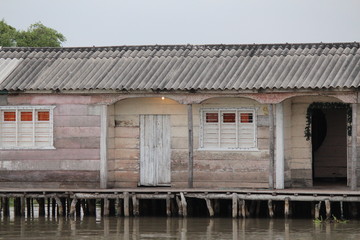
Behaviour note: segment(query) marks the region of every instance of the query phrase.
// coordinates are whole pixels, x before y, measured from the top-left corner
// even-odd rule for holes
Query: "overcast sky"
[[[67,39],[63,46],[94,46],[169,44],[230,44],[324,42],[360,41],[360,0],[56,0],[0,0],[0,19],[2,18],[9,24],[19,29],[25,30],[31,24],[39,21],[46,25],[64,34]]]

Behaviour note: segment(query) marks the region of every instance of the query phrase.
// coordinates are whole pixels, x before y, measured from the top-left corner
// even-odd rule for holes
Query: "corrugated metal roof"
[[[96,47],[82,48],[0,48],[0,90],[16,91],[33,90],[90,90],[95,89],[112,90],[230,90],[289,89],[340,88],[360,87],[360,53],[359,42],[349,43],[287,44],[239,45],[165,45],[143,46]]]

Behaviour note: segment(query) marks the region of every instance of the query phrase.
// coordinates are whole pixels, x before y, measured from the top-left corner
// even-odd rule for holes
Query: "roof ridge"
[[[225,49],[238,48],[236,49],[243,48],[254,48],[254,47],[266,49],[267,48],[274,48],[289,47],[291,48],[296,47],[317,46],[323,48],[330,46],[335,47],[347,46],[360,47],[360,42],[353,41],[355,42],[330,42],[308,43],[265,43],[255,44],[257,43],[249,44],[178,44],[170,45],[166,44],[162,45],[154,44],[156,45],[130,45],[108,46],[92,46],[70,47],[4,47],[0,48],[0,51],[7,50],[14,51],[19,49],[24,50],[52,51],[54,50],[58,51],[75,50],[87,50],[96,51],[100,49],[106,50],[123,49],[135,50],[148,49],[214,49],[221,48]]]

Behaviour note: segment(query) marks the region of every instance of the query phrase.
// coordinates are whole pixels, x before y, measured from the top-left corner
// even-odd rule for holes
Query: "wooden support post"
[[[50,209],[51,203],[51,198],[45,198],[44,202],[45,200],[45,205],[47,202],[47,215],[48,219],[50,217],[50,213],[51,209],[50,211],[51,207]]]
[[[20,199],[20,208],[21,208],[20,212],[21,210],[20,214],[21,216],[25,216],[25,203],[26,205],[25,201],[25,197],[23,195]]]
[[[56,213],[56,201],[53,197],[52,201],[51,206],[52,204],[52,216],[55,217]]]
[[[2,214],[4,204],[3,199],[5,199],[1,197],[0,200],[0,217]]]
[[[129,206],[129,194],[130,193],[126,192],[124,194],[124,215],[125,217],[129,217],[130,213]]]
[[[104,202],[104,204],[103,208],[104,206],[103,215],[107,217],[108,215],[109,217],[109,199],[105,198],[103,200]]]
[[[178,207],[178,214],[179,216],[183,216],[183,206],[182,206],[180,198],[178,196],[174,197],[176,198],[176,202]]]
[[[285,198],[284,205],[284,214],[285,218],[288,218],[289,216],[289,206],[290,202],[289,204],[289,198],[287,198],[289,197]]]
[[[166,213],[167,217],[170,217],[171,215],[171,197],[169,192],[166,198]]]
[[[340,201],[340,219],[343,220],[344,218],[343,203],[343,201]]]
[[[88,199],[87,201],[86,200],[82,200],[82,202],[86,202],[85,201],[87,202],[88,207],[88,212],[84,211],[84,215],[86,215],[86,214],[90,216],[96,216],[96,199]]]
[[[214,216],[214,212],[211,201],[209,198],[205,198],[206,204],[209,212],[209,216],[212,217]]]
[[[274,119],[273,104],[269,104],[269,153],[270,157],[269,162],[269,189],[274,189],[274,160],[275,156],[274,147],[274,135],[275,137],[274,128]]]
[[[318,204],[315,204],[315,212],[314,210],[315,214],[315,219],[320,219],[320,212],[321,206],[321,202],[320,200]]]
[[[54,198],[58,207],[58,216],[63,216],[63,205],[59,197],[57,196],[54,197]]]
[[[107,156],[107,149],[108,143],[107,145],[108,137],[108,106],[106,105],[102,105],[101,108],[101,116],[100,114],[101,121],[100,126],[101,124],[100,144],[100,187],[103,188],[107,188],[108,175]]]
[[[238,199],[238,217],[242,217],[242,203],[243,205],[242,199]]]
[[[284,120],[283,103],[280,103],[276,104],[276,140],[275,138],[276,146],[276,155],[275,153],[276,160],[275,164],[276,174],[275,173],[276,179],[276,189],[284,189]]]
[[[238,214],[238,197],[236,193],[233,193],[232,196],[232,216],[233,218],[237,218]]]
[[[246,204],[246,202],[247,201],[243,200],[242,210],[243,216],[243,218],[248,217],[249,217],[250,214],[248,208]]]
[[[133,194],[132,197],[133,211],[133,215],[135,216],[139,216],[139,198],[138,200],[135,194]]]
[[[120,201],[123,201],[119,198],[117,198],[116,201],[116,216],[121,216],[123,215],[122,202]]]
[[[351,190],[356,190],[357,188],[357,142],[357,103],[353,103],[352,106],[352,129],[351,148]]]
[[[27,217],[31,217],[31,199],[29,198],[25,198],[26,203]]]
[[[183,216],[186,217],[187,217],[187,204],[186,199],[183,192],[180,192],[181,203],[182,207]]]
[[[270,198],[268,201],[268,205],[269,217],[272,218],[274,217],[274,214],[272,201]]]
[[[75,215],[76,210],[76,206],[78,201],[76,197],[74,197],[71,203],[69,214],[69,216],[74,217]]]
[[[189,188],[193,188],[193,121],[192,104],[188,104],[187,106],[188,120],[188,186]]]
[[[45,216],[45,199],[43,198],[39,198],[35,199],[37,200],[39,207],[39,211],[38,209],[39,213],[39,216]]]
[[[256,206],[256,214],[255,212],[257,218],[258,217],[260,216],[261,202],[262,201],[257,200],[256,203],[257,203]]]
[[[330,219],[331,217],[331,203],[329,199],[327,199],[325,200],[326,214],[326,219]]]

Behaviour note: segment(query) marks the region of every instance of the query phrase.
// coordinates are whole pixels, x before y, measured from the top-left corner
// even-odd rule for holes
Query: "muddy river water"
[[[309,219],[242,219],[220,218],[173,218],[151,217],[135,217],[125,218],[109,217],[105,218],[85,217],[80,219],[62,218],[0,218],[0,239],[111,239],[211,239],[284,239],[288,240],[305,239],[339,239],[343,240],[352,239],[360,239],[360,221],[352,220],[346,223],[316,223]]]

